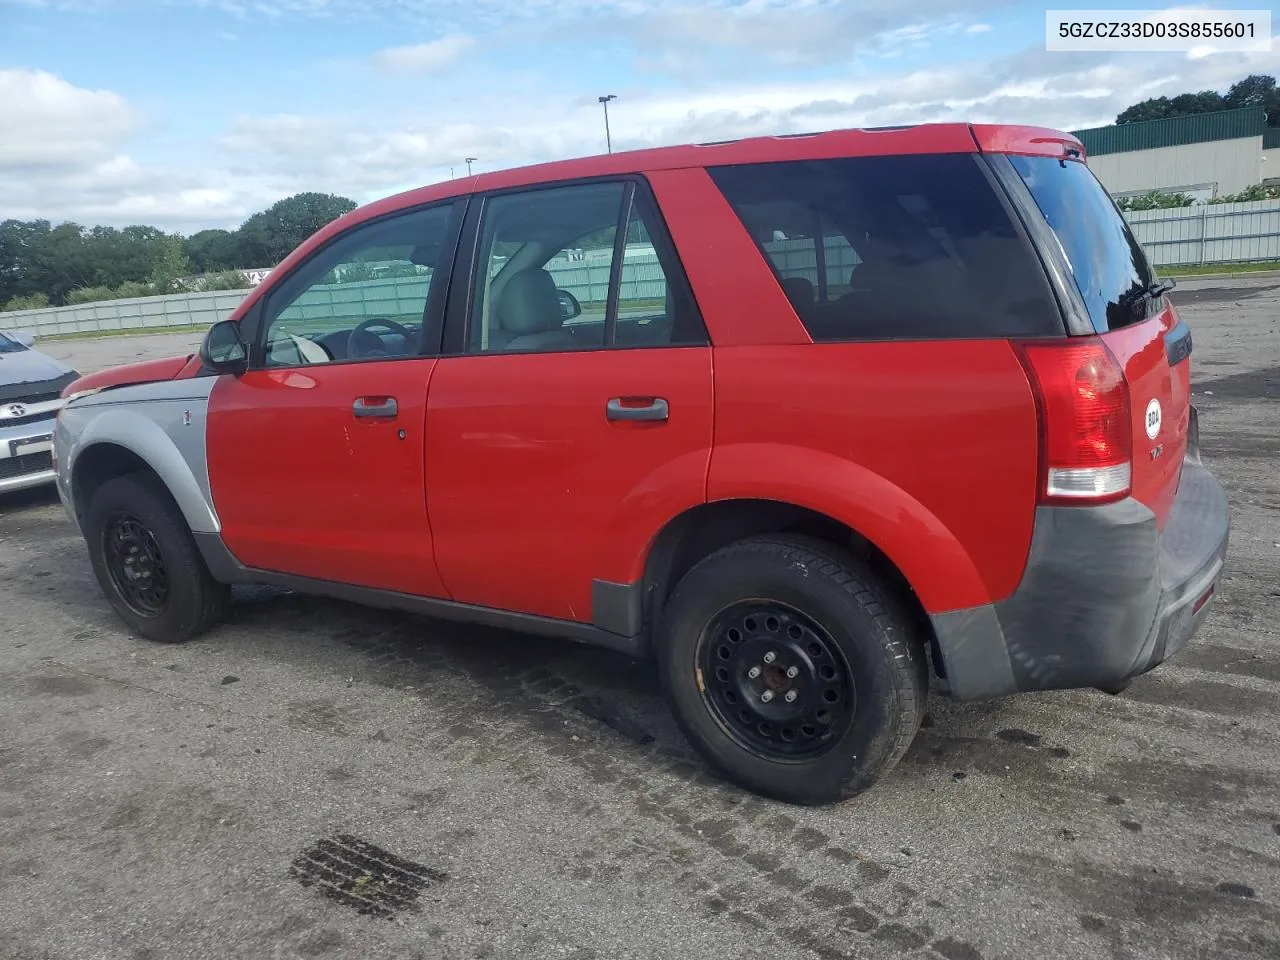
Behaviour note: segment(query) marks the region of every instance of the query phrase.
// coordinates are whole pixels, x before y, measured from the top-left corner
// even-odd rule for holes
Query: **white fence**
[[[29,331],[37,337],[76,333],[87,334],[141,328],[205,327],[230,315],[249,291],[224,291],[105,301],[66,307],[0,312],[0,329]],[[346,282],[313,286],[286,311],[291,320],[333,317],[401,317],[421,312],[428,282],[426,275]],[[588,257],[579,261],[555,260],[547,265],[559,288],[570,291],[582,304],[603,303],[606,297],[610,271],[609,257]],[[621,279],[621,297],[625,300],[663,300],[667,286],[655,252],[648,246],[626,252]]]
[[[206,326],[229,315],[242,300],[248,291],[217,291],[104,301],[72,306],[31,310],[0,312],[0,329],[31,331],[36,337],[75,333],[107,332],[125,329]]]
[[[1280,260],[1280,199],[1138,212],[1126,214],[1153,264],[1166,268],[1185,265],[1229,264],[1263,260]],[[207,326],[230,315],[247,291],[225,291],[108,301],[65,307],[0,313],[0,329],[27,330],[38,336],[118,331],[123,329]],[[314,287],[302,308],[305,316],[337,316],[336,305],[362,301],[362,310],[369,316],[405,314],[404,304],[421,304],[424,277],[409,277],[335,284],[322,290]],[[559,288],[571,291],[583,304],[603,301],[608,281],[608,257],[598,260],[589,256],[582,260],[557,260],[547,265]],[[622,296],[626,299],[662,299],[666,288],[656,256],[648,249],[627,251],[622,280]],[[768,244],[771,256],[784,259],[787,275],[811,275],[818,280],[813,246],[796,241],[776,241]],[[829,274],[844,278],[859,259],[847,243],[829,239],[823,249]],[[351,316],[349,305],[342,307],[343,315]]]
[[[1226,264],[1280,259],[1280,199],[1200,206],[1135,212],[1126,215],[1153,264],[1162,267],[1190,265]]]

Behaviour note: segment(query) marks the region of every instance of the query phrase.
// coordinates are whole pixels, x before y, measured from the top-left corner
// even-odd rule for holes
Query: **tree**
[[[1276,78],[1266,75],[1251,75],[1231,85],[1225,96],[1211,90],[1203,90],[1197,93],[1184,93],[1171,98],[1167,97],[1150,98],[1130,106],[1116,116],[1116,125],[1246,107],[1260,107],[1266,112],[1267,126],[1280,126],[1280,93],[1276,88]]]
[[[1166,97],[1152,98],[1128,107],[1117,116],[1116,123],[1121,124],[1196,114],[1226,109],[1226,101],[1222,95],[1213,90],[1205,90],[1198,93],[1186,93],[1170,98]]]
[[[211,289],[242,289],[248,282],[244,275],[227,271],[274,265],[316,230],[357,206],[349,199],[328,194],[303,193],[284,199],[248,219],[238,231],[206,230],[187,238],[146,225],[86,228],[72,222],[53,225],[46,220],[0,222],[0,304],[36,302],[41,296],[54,305],[129,296],[143,296],[173,291],[176,279],[194,273],[225,273]]]
[[[1246,107],[1260,107],[1266,111],[1268,126],[1280,126],[1280,94],[1275,77],[1264,75],[1251,75],[1232,85],[1225,98],[1226,105],[1231,108]]]
[[[89,258],[93,268],[91,284],[114,287],[126,282],[149,280],[158,263],[170,255],[171,236],[154,227],[132,224],[120,230],[104,227],[95,227],[90,230],[87,241],[90,247]]]
[[[82,227],[74,223],[62,223],[48,232],[33,252],[31,269],[34,275],[35,289],[45,291],[54,303],[63,303],[68,293],[77,287],[93,285],[95,278],[95,269]]]
[[[239,228],[237,237],[241,267],[262,267],[275,265],[312,234],[331,221],[356,208],[355,201],[334,195],[310,192],[295,195],[279,201],[263,211],[248,218]]]
[[[1156,190],[1151,190],[1141,194],[1125,196],[1117,199],[1117,206],[1124,211],[1139,211],[1185,207],[1194,205],[1195,201],[1191,194],[1181,193],[1169,193]]]
[[[240,261],[240,256],[238,239],[235,233],[221,229],[209,229],[200,231],[187,238],[183,243],[183,251],[190,262],[192,271],[199,274],[220,272],[239,267],[252,266]]]
[[[48,298],[44,293],[37,293],[24,296],[11,297],[0,309],[4,311],[12,311],[42,309],[49,305]]]
[[[48,220],[24,221],[9,219],[0,223],[0,301],[6,302],[12,298],[29,296],[43,291],[32,273],[32,261],[35,251],[43,242],[51,228]]]
[[[147,279],[158,293],[174,292],[176,280],[189,272],[190,264],[183,251],[183,241],[179,235],[165,236],[157,251],[157,255],[153,261],[151,272]]]
[[[1259,184],[1255,184],[1235,194],[1225,194],[1209,199],[1206,203],[1215,204],[1244,202],[1277,199],[1280,195],[1280,188]]]

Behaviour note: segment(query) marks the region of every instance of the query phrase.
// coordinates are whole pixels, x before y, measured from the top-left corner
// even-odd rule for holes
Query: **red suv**
[[[624,153],[480,175],[414,190],[349,213],[308,239],[208,335],[199,354],[104,371],[70,385],[55,437],[59,487],[110,602],[135,632],[163,642],[190,638],[216,621],[233,583],[257,582],[582,641],[656,659],[672,707],[686,736],[715,768],[753,791],[801,804],[834,801],[866,788],[901,756],[918,729],[930,685],[960,700],[1074,686],[1118,690],[1183,647],[1204,617],[1226,554],[1230,514],[1222,488],[1201,463],[1189,385],[1190,332],[1072,136],[1040,128],[950,124],[763,138]]]

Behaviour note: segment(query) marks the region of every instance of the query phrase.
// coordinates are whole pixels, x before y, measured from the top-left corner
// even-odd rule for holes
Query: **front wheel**
[[[920,727],[928,687],[927,664],[910,620],[868,566],[826,542],[806,537],[766,536],[741,540],[701,560],[681,579],[666,606],[658,653],[661,677],[680,728],[707,762],[731,780],[755,792],[786,802],[811,805],[837,802],[867,789],[899,760]]]
[[[229,587],[213,580],[178,507],[158,480],[146,474],[130,474],[110,478],[94,493],[86,515],[85,534],[94,574],[114,609],[135,633],[156,642],[181,642],[202,633],[221,617],[229,596]]]

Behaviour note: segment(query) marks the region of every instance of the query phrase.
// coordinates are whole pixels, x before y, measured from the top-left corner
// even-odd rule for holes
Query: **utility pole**
[[[467,165],[468,176],[471,176],[472,170],[472,163],[478,159],[474,157],[466,157],[465,161]]]
[[[607,150],[611,154],[611,137],[609,125],[608,108],[608,102],[617,98],[615,94],[598,96],[598,101],[602,104],[604,112],[604,117],[606,133]]]

